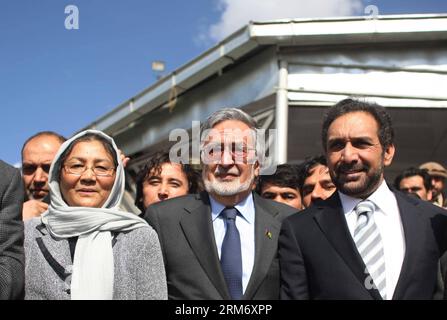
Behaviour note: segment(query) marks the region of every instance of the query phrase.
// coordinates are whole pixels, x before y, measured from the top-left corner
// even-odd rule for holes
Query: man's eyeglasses
[[[249,148],[246,144],[242,143],[233,143],[225,145],[226,144],[213,143],[205,145],[203,150],[204,154],[207,158],[214,159],[220,159],[225,150],[230,153],[232,157],[236,158],[246,158],[250,151],[254,151],[256,148]]]
[[[67,173],[74,175],[80,176],[85,173],[88,169],[91,169],[96,176],[105,177],[109,177],[113,176],[113,174],[116,168],[98,165],[97,165],[93,167],[89,167],[83,164],[66,164],[68,165],[64,165],[64,167]]]

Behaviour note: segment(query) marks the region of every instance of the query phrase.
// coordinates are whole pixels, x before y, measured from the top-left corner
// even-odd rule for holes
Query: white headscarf
[[[124,171],[117,147],[112,138],[100,131],[94,130],[85,130],[62,144],[51,166],[49,174],[50,202],[49,209],[43,214],[41,219],[52,236],[62,238],[78,237],[74,256],[71,286],[71,299],[99,299],[104,300],[113,298],[114,267],[111,231],[128,231],[142,227],[148,227],[147,222],[132,213],[120,211],[118,207],[124,192]],[[116,169],[115,181],[110,194],[104,205],[100,208],[68,206],[61,195],[59,183],[61,155],[74,141],[89,133],[93,133],[103,137],[110,142],[116,152],[118,165]]]

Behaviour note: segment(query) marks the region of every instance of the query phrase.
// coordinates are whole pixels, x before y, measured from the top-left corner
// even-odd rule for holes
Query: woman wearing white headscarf
[[[40,217],[27,221],[25,225],[25,299],[167,299],[167,287],[163,259],[157,234],[144,220],[132,213],[120,211],[118,207],[124,192],[124,172],[118,149],[112,138],[99,131],[88,130],[78,134],[64,143],[59,150],[54,160],[49,173],[50,197],[49,209]]]

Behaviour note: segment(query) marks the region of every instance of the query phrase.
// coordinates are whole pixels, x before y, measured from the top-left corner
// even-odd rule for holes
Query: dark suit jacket
[[[165,264],[168,286],[169,299],[207,299],[212,300],[231,299],[221,269],[212,224],[210,203],[207,192],[195,195],[189,195],[168,200],[149,206],[145,214],[145,218],[158,233]],[[255,258],[252,273],[244,295],[243,299],[279,299],[279,266],[277,256],[277,243],[281,222],[286,217],[296,212],[294,208],[262,198],[254,193],[255,217]]]
[[[382,299],[377,289],[366,289],[365,280],[368,274],[364,272],[366,268],[351,236],[344,215],[337,191],[328,199],[317,203],[299,214],[284,220],[279,241],[279,252],[281,272],[281,299]],[[437,273],[440,254],[445,251],[446,217],[444,210],[436,207],[427,202],[395,192],[403,226],[406,247],[404,259],[393,299],[432,299],[436,288]]]
[[[24,280],[24,252],[23,248],[24,234],[22,218],[22,208],[24,196],[24,191],[21,176],[19,170],[7,164],[0,160],[0,256],[0,299],[14,299],[23,298]]]

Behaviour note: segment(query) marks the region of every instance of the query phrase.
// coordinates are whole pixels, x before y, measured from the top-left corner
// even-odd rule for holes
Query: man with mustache
[[[49,193],[48,178],[49,169],[54,158],[62,143],[66,140],[63,136],[51,131],[43,131],[37,133],[26,140],[22,148],[22,177],[26,193],[26,198],[23,207],[22,216],[24,221],[39,216],[48,209],[48,200],[46,199]]]
[[[286,299],[375,299],[379,300],[402,299],[432,299],[436,289],[439,256],[445,251],[446,239],[446,216],[443,210],[427,202],[390,189],[384,179],[384,168],[391,164],[395,153],[394,134],[390,116],[384,108],[376,104],[350,99],[344,99],[328,110],[323,121],[322,140],[331,178],[338,190],[327,199],[316,203],[300,213],[284,220],[279,241],[279,250],[281,273],[281,298]]]
[[[331,179],[327,165],[326,158],[322,155],[318,155],[305,160],[305,161],[302,165],[302,172],[303,180],[301,190],[304,208],[308,208],[313,203],[317,201],[324,200],[331,196],[335,192],[336,188]]]
[[[447,198],[444,194],[444,189],[446,185],[447,174],[447,170],[440,164],[436,162],[426,162],[418,167],[423,170],[427,170],[429,175],[431,179],[431,185],[432,197],[431,202],[436,205],[447,209]]]
[[[256,123],[249,115],[238,109],[230,108],[220,110],[212,114],[202,125],[202,176],[206,192],[174,198],[149,206],[145,214],[145,219],[155,228],[158,233],[163,253],[168,285],[169,299],[208,299],[212,300],[247,299],[279,299],[279,266],[277,256],[277,243],[282,219],[298,211],[290,206],[262,198],[253,192],[256,178],[259,174],[261,150],[257,148],[256,131]]]

